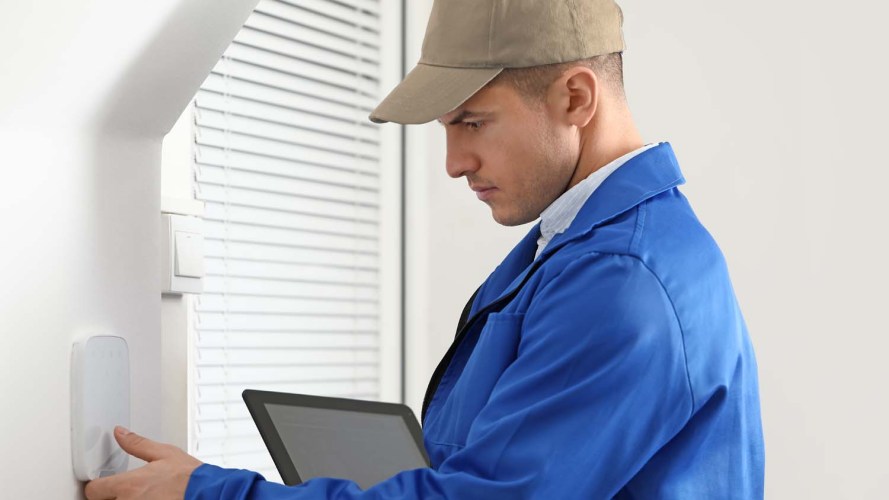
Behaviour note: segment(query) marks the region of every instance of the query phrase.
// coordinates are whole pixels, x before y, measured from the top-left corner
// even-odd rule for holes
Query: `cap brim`
[[[477,92],[501,72],[502,68],[457,68],[427,65],[421,63],[408,73],[402,82],[391,91],[369,116],[370,120],[377,123],[394,122],[402,124],[420,124],[429,122],[455,109]]]

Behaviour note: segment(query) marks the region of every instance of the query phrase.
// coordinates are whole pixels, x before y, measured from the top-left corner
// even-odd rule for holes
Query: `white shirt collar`
[[[541,235],[538,241],[538,247],[535,258],[541,254],[546,246],[554,236],[565,231],[570,225],[586,201],[608,176],[632,158],[661,143],[650,143],[624,155],[614,160],[591,174],[586,178],[565,192],[540,214],[540,227]]]

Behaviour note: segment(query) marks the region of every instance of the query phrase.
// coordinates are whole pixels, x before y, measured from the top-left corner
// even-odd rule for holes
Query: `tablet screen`
[[[301,479],[305,481],[315,477],[331,477],[352,479],[364,490],[404,470],[427,467],[425,459],[418,449],[403,418],[397,415],[371,413],[334,409],[266,403],[265,408],[286,449]]]

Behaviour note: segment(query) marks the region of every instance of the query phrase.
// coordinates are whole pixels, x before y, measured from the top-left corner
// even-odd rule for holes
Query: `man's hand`
[[[121,427],[116,427],[114,431],[115,438],[124,451],[149,463],[138,469],[124,473],[91,481],[85,487],[85,495],[88,500],[106,500],[156,499],[160,500],[175,499],[179,500],[183,498],[191,473],[203,463],[172,445],[155,442],[131,432]]]

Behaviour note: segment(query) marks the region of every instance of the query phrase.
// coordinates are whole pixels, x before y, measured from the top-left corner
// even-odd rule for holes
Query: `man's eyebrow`
[[[477,116],[482,116],[487,113],[481,113],[468,110],[464,110],[446,124],[453,125],[457,124],[470,117]]]

